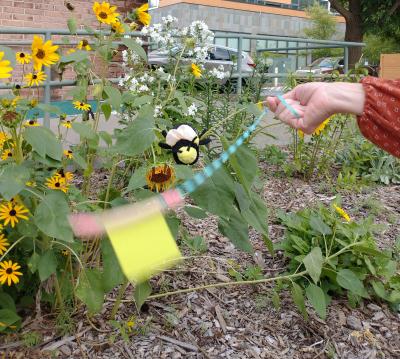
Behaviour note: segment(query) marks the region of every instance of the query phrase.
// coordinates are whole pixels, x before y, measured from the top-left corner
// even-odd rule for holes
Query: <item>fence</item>
[[[244,35],[233,36],[238,39],[238,53],[242,53],[244,39],[257,40],[265,40],[288,41],[307,43],[305,47],[291,47],[264,49],[262,51],[283,51],[307,49],[309,50],[317,48],[344,48],[344,71],[348,72],[348,48],[364,46],[364,43],[347,42],[298,38],[293,38],[274,36]],[[53,36],[61,35],[68,36],[92,36],[96,34],[106,34],[103,32],[89,32],[85,30],[77,30],[76,34],[71,34],[68,29],[47,29],[25,28],[0,28],[0,34],[42,35],[46,40],[52,40]],[[52,87],[74,86],[77,83],[73,80],[52,81],[51,78],[50,68],[46,66],[45,70],[47,77],[45,83],[39,86],[44,88],[43,102],[48,105],[51,103],[51,91]],[[242,81],[243,77],[242,70],[242,56],[237,56],[237,67],[238,71],[237,78],[237,93],[240,94],[242,90]],[[31,41],[22,41],[2,40],[0,45],[13,46],[26,46],[31,44]],[[124,37],[142,37],[143,35],[139,32],[124,33]],[[44,125],[49,127],[49,113],[44,113]],[[0,89],[11,89],[14,87],[10,84],[8,85],[2,83]],[[267,77],[284,77],[288,74],[268,74]],[[77,45],[73,42],[67,44],[63,42],[53,41],[57,45]],[[233,38],[229,35],[218,35],[218,38]],[[117,77],[108,79],[115,84],[118,80]]]

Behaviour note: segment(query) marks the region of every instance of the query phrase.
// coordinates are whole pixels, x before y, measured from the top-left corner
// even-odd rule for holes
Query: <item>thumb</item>
[[[267,105],[272,112],[276,112],[277,108],[279,104],[279,102],[277,98],[275,97],[267,97],[266,101],[267,103]]]

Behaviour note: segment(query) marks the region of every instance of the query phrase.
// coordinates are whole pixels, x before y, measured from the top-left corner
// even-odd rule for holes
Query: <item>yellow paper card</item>
[[[104,224],[115,252],[125,276],[132,282],[139,283],[149,279],[156,274],[174,265],[181,258],[181,254],[166,222],[161,212],[138,222],[121,226],[113,226],[111,222]]]

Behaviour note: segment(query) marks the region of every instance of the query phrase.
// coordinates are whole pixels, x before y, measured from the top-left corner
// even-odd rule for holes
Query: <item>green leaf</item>
[[[145,104],[151,104],[153,100],[153,96],[149,95],[145,95],[138,97],[134,97],[134,100],[130,102],[133,102],[133,106],[135,106],[139,107]],[[125,98],[126,100],[127,96],[123,96],[123,100]],[[126,102],[125,100],[124,102]]]
[[[371,284],[377,296],[385,300],[388,298],[387,293],[382,282],[380,282],[373,280],[375,281],[371,281]]]
[[[318,283],[321,274],[323,262],[324,262],[322,254],[320,247],[316,247],[311,250],[311,251],[303,260],[303,262],[308,273],[316,284]]]
[[[243,145],[238,148],[237,152],[230,157],[229,161],[236,174],[238,178],[240,183],[249,191],[257,174],[257,160],[253,152],[245,145]],[[227,148],[224,144],[225,151]]]
[[[57,260],[52,250],[47,250],[42,256],[41,255],[39,260],[38,267],[39,277],[42,282],[49,278],[52,274],[56,272],[57,266]]]
[[[0,292],[0,307],[3,309],[7,309],[11,311],[16,312],[17,310],[13,299],[9,294],[2,292]],[[1,318],[0,321],[1,323]]]
[[[0,193],[6,200],[10,200],[12,197],[16,196],[19,192],[25,188],[25,183],[29,180],[30,176],[29,170],[25,167],[21,165],[13,164],[9,164],[0,169]]]
[[[341,269],[338,273],[336,278],[337,282],[341,287],[346,289],[355,294],[360,296],[364,296],[365,292],[365,290],[363,284],[359,278],[358,278],[354,272],[348,269]]]
[[[60,62],[63,63],[77,62],[81,62],[88,59],[88,51],[78,50],[70,54],[62,56]]]
[[[272,302],[276,310],[280,310],[281,306],[281,301],[278,292],[274,289],[273,288],[272,295]]]
[[[310,225],[312,229],[319,233],[323,235],[329,235],[332,233],[331,228],[322,221],[322,219],[318,217],[312,216],[310,220]]]
[[[191,166],[183,165],[176,165],[174,166],[176,178],[182,180],[184,180],[189,179],[193,177],[193,170]]]
[[[31,272],[34,273],[37,271],[40,259],[40,257],[35,251],[30,258],[27,263],[27,265]]]
[[[193,218],[200,219],[208,218],[207,217],[207,213],[202,209],[198,207],[190,206],[185,206],[184,209],[187,213],[187,214]]]
[[[76,296],[84,303],[85,303],[90,313],[93,314],[100,312],[102,308],[104,300],[104,295],[102,279],[102,273],[97,269],[85,269],[81,274],[79,278],[79,283],[76,290]]]
[[[113,247],[108,239],[103,239],[101,243],[102,256],[103,262],[103,268],[102,281],[104,290],[106,293],[110,291],[118,285],[124,283],[125,277],[120,267],[120,265],[114,251]]]
[[[146,300],[150,295],[152,291],[152,289],[149,282],[148,281],[144,281],[144,282],[136,284],[135,288],[134,297],[135,302],[138,310],[138,312]]]
[[[308,316],[305,305],[305,302],[302,288],[296,283],[292,281],[292,288],[291,292],[293,301],[303,316],[306,321],[308,317]]]
[[[35,211],[34,220],[40,230],[49,236],[68,242],[73,242],[73,236],[71,228],[68,221],[69,207],[64,195],[58,191],[53,191],[46,195]]]
[[[124,131],[121,131],[117,136],[116,144],[113,149],[117,153],[130,156],[141,154],[150,147],[156,138],[154,131],[154,108],[150,105],[145,105],[140,109],[136,119],[127,126]]]
[[[73,130],[79,134],[82,140],[83,139],[87,139],[92,140],[96,139],[97,136],[93,129],[91,125],[87,123],[83,123],[73,122],[72,125]]]
[[[55,135],[50,129],[43,127],[27,127],[23,133],[24,138],[41,157],[45,157],[47,156],[55,160],[60,161],[62,157],[63,151],[61,142],[57,139]]]
[[[271,255],[274,256],[275,252],[274,251],[274,247],[273,243],[270,238],[266,235],[263,234],[262,237],[263,241]]]
[[[104,102],[101,106],[101,109],[104,115],[106,120],[110,120],[109,119],[111,115],[112,109],[110,105],[111,104],[105,103]]]
[[[315,285],[311,283],[306,289],[306,295],[309,301],[316,311],[320,317],[325,321],[327,312],[326,314],[327,305],[325,295],[323,291],[320,287]]]
[[[245,191],[242,185],[236,182],[235,183],[235,196],[239,206],[241,213],[249,211],[250,207],[251,201],[248,195]]]
[[[19,321],[22,319],[15,313],[17,312],[7,309],[1,309],[0,312],[0,322],[4,324],[0,326],[0,332],[5,331],[9,326],[14,325]]]
[[[129,182],[127,189],[127,191],[132,191],[136,189],[144,187],[146,184],[146,178],[147,166],[143,166],[135,170]]]
[[[167,223],[172,235],[176,241],[179,233],[180,223],[181,223],[180,219],[176,217],[176,216],[173,212],[168,214],[165,217],[165,219]]]
[[[67,25],[69,30],[71,34],[76,34],[77,30],[77,28],[76,19],[74,18],[69,18],[67,22]]]
[[[74,153],[73,156],[73,161],[80,167],[85,170],[87,169],[87,164],[84,158],[79,155],[80,154]]]
[[[113,145],[112,144],[112,137],[108,132],[104,131],[99,131],[99,135],[102,140],[109,146]]]
[[[267,221],[268,214],[268,210],[264,202],[258,195],[254,193],[250,193],[251,199],[250,206],[248,210],[242,211],[243,216],[250,226],[251,225],[257,231],[265,236],[268,236],[268,219]]]
[[[238,211],[233,211],[228,221],[220,217],[218,227],[221,233],[231,240],[231,241],[237,248],[247,252],[252,253],[253,252],[253,248],[249,239],[248,227],[247,223],[242,216]]]
[[[133,51],[138,55],[147,63],[147,57],[146,53],[142,47],[134,40],[136,39],[127,38],[123,38],[122,41],[129,49]]]
[[[108,101],[115,111],[120,111],[120,108],[122,99],[120,91],[115,87],[111,86],[105,86],[104,89],[104,91],[108,97]]]
[[[61,109],[59,107],[52,105],[45,104],[43,103],[39,103],[36,107],[44,112],[52,113],[54,114],[61,115],[62,113]]]

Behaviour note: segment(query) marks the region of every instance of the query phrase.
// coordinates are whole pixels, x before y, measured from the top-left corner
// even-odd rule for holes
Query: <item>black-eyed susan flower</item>
[[[119,21],[117,21],[111,24],[112,30],[114,32],[118,34],[123,34],[125,31],[123,24]]]
[[[37,120],[32,119],[27,121],[26,121],[24,125],[24,126],[31,127],[36,127],[41,125],[37,122]]]
[[[13,151],[10,149],[4,149],[1,155],[1,159],[4,160],[11,159],[13,156]]]
[[[6,60],[3,60],[4,55],[5,53],[1,51],[0,52],[0,79],[3,78],[7,78],[11,77],[11,73],[13,69],[10,65],[10,61]]]
[[[63,256],[67,256],[66,257],[70,255],[70,251],[68,250],[62,250],[61,252]]]
[[[151,15],[148,13],[149,5],[148,3],[145,3],[137,9],[136,10],[136,15],[139,22],[146,26],[150,25],[151,21]]]
[[[110,25],[116,21],[119,15],[120,14],[116,12],[117,8],[116,6],[111,6],[108,2],[104,2],[104,0],[100,5],[100,3],[96,1],[93,6],[93,10],[99,22]]]
[[[65,178],[63,178],[58,175],[50,177],[46,180],[46,184],[48,188],[56,190],[59,190],[65,193],[67,193],[69,188],[68,189],[69,186],[66,181]]]
[[[202,72],[200,68],[200,67],[193,63],[191,65],[191,71],[192,73],[196,78],[200,78],[202,76]]]
[[[64,150],[63,152],[64,156],[68,158],[69,159],[73,159],[73,152],[70,150]]]
[[[350,216],[349,215],[345,210],[338,206],[334,204],[333,206],[337,213],[344,219],[346,220],[344,221],[350,222],[351,220]]]
[[[47,76],[43,71],[40,71],[36,73],[29,73],[24,76],[25,80],[28,86],[32,86],[34,85],[38,86],[44,82],[46,80]]]
[[[69,129],[72,128],[72,122],[70,120],[64,119],[62,120],[61,121],[61,125],[64,127]]]
[[[162,192],[169,188],[173,184],[175,177],[174,169],[165,163],[164,165],[157,166],[153,167],[147,172],[146,176],[146,180],[148,188],[152,191],[156,190],[158,192]]]
[[[313,135],[319,136],[328,124],[330,122],[331,118],[331,117],[327,119],[323,122],[314,130]]]
[[[72,172],[64,171],[64,169],[59,169],[54,175],[54,177],[58,176],[63,179],[67,182],[69,182],[73,180],[74,176]]]
[[[11,224],[11,227],[14,227],[16,223],[18,223],[20,218],[21,219],[27,220],[29,219],[26,214],[30,212],[23,206],[25,205],[19,204],[15,204],[10,201],[5,204],[0,205],[0,220],[3,220],[5,225]]]
[[[10,244],[8,243],[7,239],[3,233],[1,233],[0,236],[0,255],[2,255],[6,252],[7,248]]]
[[[86,112],[91,110],[91,105],[87,103],[79,101],[74,101],[73,104],[75,108],[79,110],[86,111]]]
[[[55,63],[59,60],[60,56],[56,52],[59,46],[53,45],[51,40],[44,42],[40,36],[35,35],[32,44],[32,56],[34,64],[34,69],[39,72],[43,66],[49,66]]]
[[[84,39],[80,41],[77,46],[78,49],[81,50],[91,51],[91,46],[89,44],[88,40]]]
[[[5,132],[1,131],[0,132],[0,148],[2,148],[3,147],[5,142],[9,139],[9,137]]]
[[[29,64],[31,62],[32,56],[30,54],[23,52],[17,52],[16,55],[16,61],[20,64]]]
[[[23,275],[22,272],[17,271],[22,267],[16,262],[14,263],[10,260],[6,261],[0,262],[0,284],[3,285],[7,282],[8,287],[9,286],[19,283],[19,279],[18,277]]]

